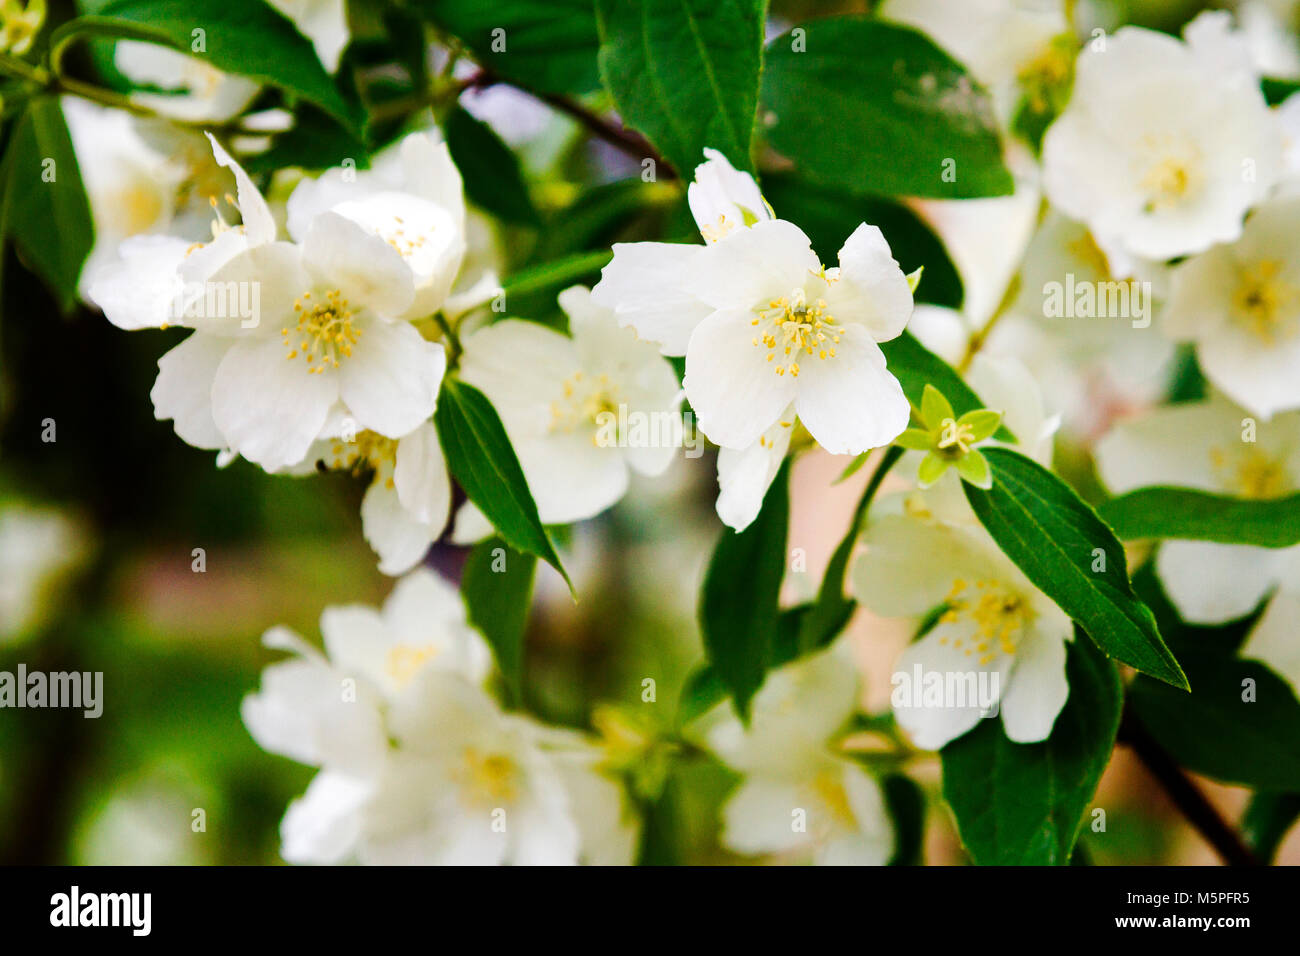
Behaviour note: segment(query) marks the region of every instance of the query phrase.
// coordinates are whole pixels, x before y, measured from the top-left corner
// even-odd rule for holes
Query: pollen
[[[509,755],[498,753],[484,753],[474,747],[467,747],[463,752],[463,761],[456,778],[462,786],[462,794],[466,802],[472,806],[490,805],[511,802],[518,794],[520,770],[517,764]]]
[[[321,374],[328,368],[338,369],[341,359],[350,355],[362,332],[354,326],[352,312],[338,290],[331,290],[315,301],[309,291],[293,303],[298,322],[293,329],[286,327],[281,330],[284,345],[289,349],[286,356],[290,361],[300,356],[304,357],[311,373]]]
[[[962,596],[970,590],[967,581],[956,579],[945,602],[946,608],[939,619],[940,623],[952,625],[966,623],[973,626],[973,634],[951,640],[952,649],[963,650],[966,656],[977,656],[980,666],[987,666],[1001,654],[1014,655],[1024,631],[1033,618],[1032,610],[1022,596],[998,582],[991,580],[978,580],[969,596]],[[940,638],[940,645],[949,645],[949,638]]]
[[[601,444],[602,426],[611,421],[617,422],[622,393],[610,380],[606,374],[588,376],[579,370],[565,380],[562,386],[561,397],[551,402],[550,409],[551,415],[548,429],[551,433],[560,432],[575,432],[588,428],[592,429],[592,442],[596,445]]]
[[[802,289],[795,289],[790,296],[771,299],[766,309],[760,310],[750,324],[757,327],[758,333],[752,340],[752,345],[767,349],[767,361],[774,364],[776,375],[784,377],[787,373],[796,379],[801,371],[800,360],[810,357],[820,361],[834,358],[844,330],[827,311],[827,304],[823,298],[809,303]]]
[[[1289,493],[1294,486],[1282,461],[1254,448],[1233,456],[1221,449],[1212,450],[1210,456],[1212,464],[1224,489],[1231,493],[1248,499],[1259,500],[1277,498]]]
[[[419,673],[422,668],[438,654],[438,648],[433,645],[418,647],[407,645],[400,645],[391,648],[386,656],[385,667],[388,674],[399,687],[404,687]]]
[[[1145,143],[1147,154],[1153,157],[1139,183],[1148,198],[1143,210],[1149,213],[1164,210],[1182,203],[1199,191],[1203,181],[1199,153],[1193,148],[1160,140],[1152,140]]]
[[[394,464],[397,441],[369,430],[361,431],[353,440],[336,439],[331,446],[331,458],[328,464],[332,470],[347,471],[358,477],[365,473],[378,472],[386,465]],[[392,481],[391,477],[387,480],[391,486]]]
[[[1267,344],[1272,344],[1280,338],[1288,337],[1297,331],[1297,320],[1294,307],[1297,302],[1296,289],[1280,277],[1282,264],[1275,260],[1262,260],[1241,271],[1238,284],[1232,298],[1234,314],[1247,329]]]

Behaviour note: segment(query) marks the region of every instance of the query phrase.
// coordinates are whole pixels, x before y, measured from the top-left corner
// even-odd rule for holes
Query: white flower
[[[381,611],[355,606],[328,608],[320,620],[327,654],[319,653],[285,628],[267,633],[267,646],[294,651],[298,656],[265,669],[260,692],[245,699],[242,711],[246,726],[262,748],[320,768],[305,794],[291,805],[282,824],[283,856],[292,863],[334,863],[355,859],[365,863],[575,863],[583,856],[611,860],[626,843],[625,824],[616,823],[623,794],[596,769],[593,747],[578,735],[550,730],[525,717],[503,712],[481,686],[492,668],[485,640],[469,626],[456,589],[423,569],[400,580]],[[591,814],[589,831],[574,819],[579,810]],[[585,850],[580,843],[584,831],[596,842]]]
[[[269,4],[295,23],[301,33],[311,40],[317,54],[327,71],[333,73],[337,71],[341,56],[350,39],[345,0],[268,0]]]
[[[735,170],[723,154],[715,150],[705,148],[706,162],[696,167],[694,180],[689,184],[687,191],[688,205],[702,236],[709,242],[715,242],[736,229],[774,218],[756,183],[749,174]]]
[[[1180,486],[1255,500],[1275,498],[1300,491],[1300,412],[1281,415],[1269,422],[1257,424],[1247,411],[1216,395],[1206,401],[1159,408],[1120,423],[1096,445],[1095,456],[1100,475],[1111,492],[1119,494],[1150,485]],[[1192,540],[1169,540],[1161,544],[1155,563],[1165,591],[1182,618],[1195,624],[1221,624],[1249,614],[1271,591],[1300,554],[1300,548],[1275,549]]]
[[[120,39],[115,46],[114,64],[119,72],[136,84],[153,86],[169,92],[163,93],[133,91],[130,95],[131,102],[160,115],[191,122],[223,122],[240,114],[258,93],[260,87],[253,80],[221,71],[200,57],[188,55],[158,44]]]
[[[1295,372],[1300,363],[1300,245],[1293,226],[1300,211],[1300,198],[1284,198],[1262,205],[1249,219],[1239,241],[1229,245],[1218,246],[1174,268],[1169,299],[1162,315],[1163,331],[1174,340],[1195,342],[1198,362],[1208,378],[1227,395],[1257,415],[1267,418],[1280,411],[1300,407],[1300,377]]]
[[[937,749],[972,729],[981,718],[999,712],[1008,738],[1022,744],[1046,739],[1068,695],[1065,642],[1073,638],[1072,622],[1052,601],[1031,584],[977,523],[946,524],[927,508],[927,495],[919,492],[885,499],[873,510],[864,538],[869,549],[855,561],[851,573],[852,591],[872,612],[891,617],[921,617],[945,602],[946,609],[929,633],[908,646],[895,668],[895,690],[906,680],[913,691],[905,702],[895,697],[894,717],[920,748]],[[955,689],[932,697],[923,692],[932,684]]]
[[[376,157],[371,170],[332,168],[315,180],[302,180],[287,202],[287,229],[294,242],[304,242],[318,216],[329,211],[351,220],[389,244],[405,260],[414,277],[415,293],[400,318],[423,318],[443,308],[466,255],[466,216],[461,179],[445,143],[436,142],[429,133],[414,133]]]
[[[81,529],[74,520],[56,510],[17,502],[0,503],[0,646],[33,634],[44,619],[61,581],[81,563],[87,552]]]
[[[1073,94],[1068,108],[1048,131],[1043,144],[1044,184],[1048,197],[1062,211],[1085,222],[1105,247],[1113,244],[1132,256],[1165,259],[1204,250],[1214,243],[1237,239],[1245,212],[1268,193],[1279,172],[1282,141],[1250,67],[1236,69],[1220,43],[1206,41],[1208,30],[1188,31],[1188,44],[1150,30],[1126,27],[1099,43],[1091,43],[1079,57]]]
[[[792,404],[779,417],[777,422],[767,429],[756,442],[743,449],[720,447],[717,460],[717,473],[719,488],[716,510],[721,520],[736,531],[742,531],[757,517],[769,487],[775,478],[788,451],[795,428],[795,410]]]
[[[612,312],[594,302],[586,287],[572,287],[559,294],[560,305],[569,317],[571,338],[533,322],[507,319],[482,328],[464,338],[459,378],[483,391],[501,417],[544,524],[565,524],[592,517],[620,500],[628,488],[629,470],[653,477],[665,471],[683,438],[678,383],[673,368],[650,343],[639,341],[630,329],[620,328]],[[487,532],[486,521],[469,506],[457,519],[456,541],[472,540]]]
[[[769,673],[764,684],[753,700],[750,726],[746,729],[726,702],[701,718],[699,728],[710,749],[745,778],[723,808],[723,844],[734,852],[750,855],[781,853],[811,854],[815,863],[829,865],[883,865],[893,852],[893,834],[879,786],[867,772],[832,747],[831,741],[857,709],[857,672],[846,641],[841,641],[832,647]]]

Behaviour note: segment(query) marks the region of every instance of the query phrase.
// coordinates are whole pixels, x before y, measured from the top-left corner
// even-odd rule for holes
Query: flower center
[[[976,439],[973,427],[968,424],[963,424],[950,417],[943,420],[940,426],[940,436],[936,447],[946,457],[955,459],[960,458],[967,454]]]
[[[956,623],[965,620],[975,624],[975,634],[968,639],[952,638],[951,645],[954,649],[963,650],[966,656],[979,655],[979,666],[986,666],[1000,654],[1014,655],[1025,628],[1033,617],[1032,609],[1020,595],[991,580],[977,581],[973,595],[963,596],[968,590],[967,582],[957,578],[946,600],[947,608],[940,619],[940,623]],[[940,644],[947,645],[950,638],[940,638]]]
[[[1279,336],[1286,337],[1296,332],[1295,316],[1286,314],[1296,297],[1296,290],[1280,278],[1282,264],[1276,260],[1263,260],[1240,272],[1240,280],[1232,300],[1237,316],[1248,329],[1266,343],[1272,344]]]
[[[599,426],[603,415],[612,413],[617,421],[620,396],[617,387],[613,385],[605,373],[590,379],[581,371],[577,371],[563,382],[563,397],[551,403],[550,432],[572,432],[582,428]]]
[[[767,361],[774,363],[777,376],[784,376],[788,370],[791,375],[797,377],[800,371],[799,360],[802,355],[814,356],[821,361],[835,357],[835,348],[844,330],[826,310],[826,301],[820,298],[814,303],[808,303],[803,289],[795,289],[790,296],[770,300],[767,309],[760,310],[751,324],[759,328],[759,334],[753,338],[752,345],[768,349]]]
[[[830,815],[835,822],[847,826],[856,826],[856,819],[847,792],[840,775],[830,770],[822,770],[815,775],[812,782],[813,788],[828,810]]]
[[[1255,448],[1251,448],[1242,454],[1232,455],[1221,449],[1212,449],[1211,461],[1225,490],[1245,498],[1259,500],[1281,497],[1291,491],[1292,481],[1282,462]]]
[[[326,368],[338,369],[341,357],[349,356],[362,331],[353,326],[353,314],[339,290],[330,290],[319,300],[313,302],[311,293],[307,292],[293,304],[298,317],[295,334],[287,327],[282,329],[284,346],[291,346],[291,338],[300,338],[297,348],[291,348],[286,357],[291,360],[303,354],[310,372],[323,373]]]
[[[1140,184],[1146,193],[1147,200],[1143,210],[1148,213],[1167,209],[1180,203],[1199,190],[1202,180],[1198,153],[1194,149],[1164,142],[1148,143],[1148,150],[1158,157],[1148,165]]]
[[[493,805],[513,801],[518,790],[519,767],[509,755],[497,753],[485,754],[473,747],[466,747],[463,753],[463,764],[457,777],[464,787],[464,796],[471,805]]]
[[[400,645],[390,649],[386,657],[386,672],[400,688],[406,686],[421,669],[438,654],[438,648],[433,645],[420,646]]]
[[[379,473],[385,466],[394,464],[397,441],[369,430],[361,432],[352,440],[335,439],[331,448],[332,458],[328,466],[331,470],[350,471],[356,478],[367,472]],[[393,479],[390,473],[386,481],[389,488],[393,487]]]

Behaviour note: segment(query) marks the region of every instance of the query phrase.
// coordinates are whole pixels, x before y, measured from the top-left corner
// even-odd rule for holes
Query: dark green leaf
[[[495,410],[485,396],[472,386],[448,377],[444,382],[435,415],[435,422],[451,474],[511,547],[546,560],[572,585],[539,518],[538,512],[513,448]]]
[[[686,178],[703,159],[703,149],[710,146],[725,154],[737,168],[752,169],[751,153],[758,98],[766,3],[762,0],[596,0],[601,45],[599,56],[601,75],[625,123],[643,133]]]
[[[464,42],[483,66],[538,91],[558,94],[591,92],[601,85],[597,64],[598,38],[593,0],[472,0],[411,0],[411,6]]]
[[[955,414],[960,415],[986,406],[979,397],[952,367],[925,347],[907,331],[896,338],[881,344],[889,370],[899,381],[907,398],[915,408],[920,409],[926,385],[934,385],[952,405]],[[1014,441],[1015,437],[1003,424],[993,436],[1002,441]]]
[[[15,126],[4,160],[7,215],[7,228],[24,261],[47,283],[66,312],[76,303],[79,274],[93,243],[93,222],[72,142],[58,101],[50,96],[32,99]]]
[[[780,36],[769,45],[761,93],[770,144],[792,160],[804,175],[857,193],[960,198],[1009,194],[1014,181],[1003,164],[1001,146],[990,99],[961,66],[925,36],[908,28],[857,15],[815,20],[801,25],[802,34]]]
[[[1300,494],[1274,499],[1242,499],[1184,488],[1154,486],[1135,490],[1106,502],[1099,509],[1099,513],[1121,539],[1167,538],[1200,540],[1274,548],[1289,547],[1300,542]]]
[[[59,49],[72,40],[96,37],[127,38],[164,45],[207,61],[217,69],[244,76],[313,102],[359,137],[363,124],[358,106],[344,99],[331,76],[324,69],[311,44],[290,21],[262,0],[117,0],[94,15],[71,20],[51,36],[51,49],[61,56]],[[201,30],[203,49],[197,49],[196,30]]]
[[[1300,817],[1300,792],[1284,793],[1260,792],[1253,797],[1241,821],[1242,836],[1258,857],[1267,862],[1271,862],[1283,840]]]
[[[1090,507],[1065,482],[1035,461],[1008,449],[991,447],[982,449],[993,472],[993,487],[986,492],[963,482],[963,491],[983,526],[1028,579],[1069,614],[1106,653],[1154,677],[1186,690],[1188,683],[1175,658],[1161,638],[1153,613],[1133,592],[1121,543]]]
[[[1179,658],[1192,684],[1192,694],[1182,693],[1150,679],[1140,677],[1130,686],[1130,703],[1148,731],[1183,767],[1222,781],[1275,790],[1300,790],[1300,706],[1290,685],[1261,663],[1228,656],[1213,646],[1199,646],[1184,642],[1178,645]]]
[[[920,865],[922,858],[926,804],[924,792],[911,778],[901,774],[892,774],[881,781],[887,806],[894,825],[895,851],[888,865],[901,866]]]
[[[607,250],[580,253],[519,271],[503,282],[503,287],[507,295],[531,293],[538,290],[568,285],[596,274],[612,259],[612,252]]]
[[[1121,711],[1122,688],[1113,663],[1078,633],[1068,647],[1067,668],[1069,696],[1047,741],[1031,744],[1012,743],[1006,736],[999,719],[985,719],[973,730],[941,749],[944,796],[954,812],[963,845],[977,865],[1065,865],[1070,862],[1080,825],[1113,749]]]
[[[943,245],[927,224],[906,206],[889,200],[854,195],[844,190],[818,184],[792,173],[765,174],[762,183],[763,194],[780,217],[796,222],[809,237],[822,262],[832,266],[837,261],[838,251],[855,228],[863,222],[878,226],[888,241],[893,254],[906,274],[924,266],[924,276],[916,291],[917,301],[953,308],[961,307],[963,292],[961,280]]]
[[[508,222],[537,225],[538,216],[522,177],[517,158],[491,128],[460,108],[455,108],[447,118],[444,127],[448,147],[457,166],[462,172],[466,196],[476,205]]]
[[[505,681],[511,703],[519,707],[523,700],[523,666],[525,630],[533,586],[536,558],[510,549],[501,538],[493,537],[478,544],[471,552],[463,569],[461,587],[467,606],[470,623],[482,631],[492,648]]]
[[[788,458],[768,490],[758,517],[744,531],[737,533],[725,528],[712,555],[703,584],[699,612],[704,645],[711,666],[730,693],[738,713],[747,721],[751,699],[760,687],[774,659],[778,633],[779,590],[784,576],[789,515],[788,484],[789,462]]]

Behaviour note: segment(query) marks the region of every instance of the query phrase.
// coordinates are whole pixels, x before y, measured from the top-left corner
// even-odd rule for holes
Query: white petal
[[[765,432],[761,440],[742,450],[723,447],[719,450],[717,464],[719,491],[716,509],[721,520],[736,531],[742,531],[757,517],[766,494],[779,469],[788,449],[795,419],[792,406],[781,415],[779,421]]]
[[[237,196],[244,231],[250,244],[258,245],[275,240],[276,230],[274,218],[264,198],[243,169],[226,151],[211,134],[207,133],[217,165],[231,170],[236,180]]]
[[[382,573],[390,575],[403,574],[421,561],[436,539],[438,532],[429,524],[420,521],[402,506],[395,490],[386,486],[386,481],[376,480],[370,486],[362,500],[361,513],[364,537],[380,559],[379,567]]]
[[[1281,550],[1189,540],[1171,540],[1163,543],[1157,553],[1156,564],[1165,591],[1181,617],[1190,624],[1217,625],[1243,617],[1253,611],[1277,582],[1286,554]]]
[[[625,458],[619,449],[598,447],[590,433],[558,432],[548,438],[512,440],[531,493],[537,505],[540,518],[544,524],[566,524],[592,517],[610,507],[623,497],[628,487],[628,472]]]
[[[246,339],[233,344],[218,367],[212,387],[213,419],[232,449],[271,472],[298,462],[306,455],[340,393],[334,373],[312,374],[303,362],[287,359],[280,339]]]
[[[197,333],[193,334],[159,358],[159,374],[150,395],[157,420],[173,419],[176,434],[194,447],[208,449],[225,449],[228,444],[212,417],[212,389],[217,369],[232,343],[228,340]]]
[[[640,338],[658,344],[664,355],[684,355],[692,332],[713,310],[694,295],[692,280],[706,251],[704,245],[642,242],[638,243],[614,243],[613,248],[614,259],[602,269],[602,277],[591,293],[596,302],[614,310],[620,325],[633,327]]]
[[[820,274],[821,264],[811,245],[811,240],[795,224],[782,220],[758,222],[750,228],[735,230],[706,249],[704,256],[698,259],[689,278],[697,297],[719,309],[765,307],[770,299],[791,294],[793,290],[802,288],[811,276]]]
[[[689,342],[684,387],[701,429],[712,441],[721,446],[743,449],[755,443],[764,432],[776,422],[795,397],[796,381],[791,374],[776,375],[775,364],[767,362],[768,349],[753,344],[755,329],[752,323],[755,314],[746,308],[714,312],[698,327]]]
[[[425,422],[398,441],[393,478],[397,493],[403,507],[424,523],[439,526],[445,525],[450,512],[451,494],[450,482],[436,430],[431,423]]]
[[[319,288],[338,289],[354,310],[363,307],[389,318],[400,316],[411,306],[415,293],[412,271],[399,253],[382,238],[358,223],[335,212],[325,212],[313,219],[303,244],[303,261]]]
[[[290,804],[280,828],[282,843],[281,855],[287,862],[299,864],[334,864],[342,862],[354,852],[362,830],[364,808],[372,793],[372,787],[369,782],[343,774],[323,771],[315,776],[302,796]]]
[[[844,328],[834,357],[823,360],[811,356],[801,363],[797,384],[796,411],[802,423],[823,448],[832,454],[855,454],[890,443],[907,427],[911,409],[898,381],[887,369],[884,355],[863,326],[851,325]]]
[[[371,322],[367,324],[349,356],[342,359],[338,370],[340,395],[360,424],[383,435],[400,439],[433,415],[446,364],[446,354],[441,344],[427,341],[408,323]]]
[[[748,777],[724,805],[722,813],[724,828],[722,843],[730,849],[741,854],[756,855],[794,850],[807,845],[810,839],[808,833],[797,831],[793,825],[795,809],[808,809],[804,791],[793,781],[775,778]]]
[[[1022,639],[1015,655],[1014,668],[1007,678],[1008,684],[1001,698],[1001,715],[1004,729],[1009,739],[1018,743],[1031,743],[1046,739],[1069,694],[1066,672],[1066,648],[1064,635],[1036,629]]]
[[[855,323],[865,326],[877,342],[889,340],[901,334],[911,315],[913,303],[912,294],[906,278],[878,227],[863,223],[851,234],[839,252],[839,267],[837,278],[830,282],[825,296],[830,314],[840,323]]]
[[[1241,656],[1261,661],[1290,683],[1294,692],[1300,695],[1300,642],[1297,638],[1295,623],[1300,617],[1300,598],[1292,593],[1280,592],[1272,600],[1241,650]]]
[[[190,244],[182,239],[164,236],[149,235],[129,238],[118,247],[119,259],[106,264],[95,273],[88,290],[88,297],[116,327],[129,330],[163,326],[174,321],[173,308],[179,288],[177,271]]]
[[[706,161],[695,168],[694,179],[687,187],[688,204],[695,222],[706,239],[714,240],[737,228],[745,228],[748,222],[770,219],[771,215],[752,176],[736,170],[722,153],[713,149],[705,148]]]
[[[971,621],[951,623],[941,621],[925,636],[909,645],[900,658],[894,672],[896,682],[906,680],[911,690],[911,699],[902,700],[903,684],[896,683],[891,699],[895,719],[917,746],[924,749],[937,750],[975,727],[981,719],[991,719],[997,713],[995,705],[1008,690],[1008,676],[1015,658],[1001,652],[988,663],[971,649],[975,632]],[[931,681],[953,684],[954,694],[950,699],[945,693],[939,703],[925,699],[926,684]],[[919,667],[920,684],[916,679]]]

